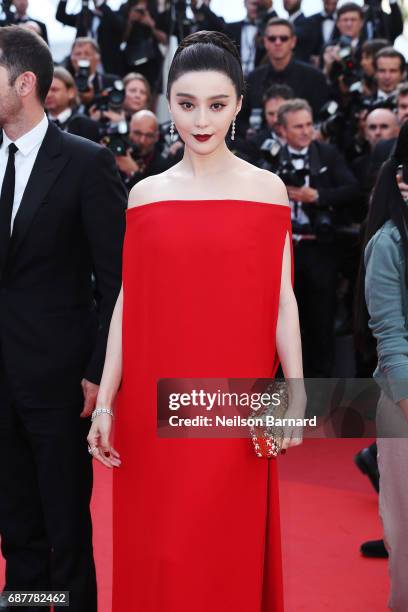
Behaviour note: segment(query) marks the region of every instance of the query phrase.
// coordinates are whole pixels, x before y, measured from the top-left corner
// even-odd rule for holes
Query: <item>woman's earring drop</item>
[[[170,137],[172,142],[174,141],[175,129],[175,125],[173,121],[174,120],[171,120],[170,131]]]
[[[231,140],[234,141],[235,139],[236,124],[235,123],[235,116],[232,123],[231,134]]]

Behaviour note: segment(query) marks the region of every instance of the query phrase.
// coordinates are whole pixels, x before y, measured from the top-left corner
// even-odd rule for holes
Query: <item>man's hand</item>
[[[91,103],[95,96],[95,92],[93,86],[89,84],[89,88],[88,91],[84,92],[79,92],[79,96],[81,103],[87,106]]]
[[[287,186],[288,195],[291,200],[310,204],[316,202],[318,199],[318,190],[306,186],[300,187]]]
[[[140,20],[140,23],[149,27],[152,29],[154,29],[156,25],[154,20],[151,16],[148,10],[146,9]]]
[[[81,418],[89,417],[92,413],[95,407],[99,386],[89,381],[84,378],[81,382],[82,387],[84,396],[84,405],[83,410],[80,415]]]
[[[116,163],[119,170],[123,173],[128,177],[131,177],[134,173],[139,171],[140,169],[137,163],[133,158],[129,149],[126,154],[127,155],[121,156],[115,156]]]

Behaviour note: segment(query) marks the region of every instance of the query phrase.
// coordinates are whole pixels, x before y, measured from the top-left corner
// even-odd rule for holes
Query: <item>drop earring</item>
[[[171,120],[170,131],[170,138],[172,142],[174,141],[175,129],[175,125],[173,121],[174,120]]]
[[[231,134],[231,140],[234,141],[235,139],[235,133],[236,129],[235,120],[235,116],[232,123]]]

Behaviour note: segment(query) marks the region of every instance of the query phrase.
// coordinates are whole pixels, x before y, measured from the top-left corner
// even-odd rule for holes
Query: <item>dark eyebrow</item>
[[[208,98],[209,100],[216,99],[224,98],[229,98],[230,96],[226,94],[220,94],[218,95],[212,96]],[[177,93],[176,96],[181,97],[186,97],[191,99],[195,99],[195,96],[187,93]]]

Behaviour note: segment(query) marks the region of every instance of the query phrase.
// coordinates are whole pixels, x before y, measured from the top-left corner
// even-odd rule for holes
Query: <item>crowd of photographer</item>
[[[383,161],[389,156],[403,121],[408,117],[408,89],[404,56],[391,46],[404,27],[401,11],[396,0],[390,0],[390,12],[384,12],[378,0],[367,0],[363,7],[349,1],[337,8],[337,0],[323,0],[323,11],[309,17],[303,15],[301,0],[283,0],[288,18],[278,17],[270,0],[244,0],[246,18],[230,24],[211,10],[210,0],[173,0],[169,1],[129,0],[113,11],[106,0],[82,1],[82,8],[76,15],[67,11],[67,0],[59,0],[55,19],[76,29],[76,37],[66,61],[55,67],[54,79],[46,101],[48,116],[62,129],[106,145],[115,155],[117,166],[128,189],[144,177],[164,171],[181,158],[184,144],[169,132],[170,122],[159,124],[156,112],[158,96],[163,91],[162,72],[168,43],[173,35],[179,40],[197,29],[225,31],[239,47],[247,84],[243,107],[238,117],[235,138],[228,137],[227,145],[250,163],[277,173],[287,186],[292,208],[295,284],[302,328],[305,376],[330,377],[334,364],[335,333],[351,332],[353,287],[360,253],[359,243],[375,178]],[[33,29],[47,40],[46,25],[29,17],[28,0],[2,0],[3,24],[17,23]],[[356,353],[356,375],[370,376],[375,366],[375,353]]]

